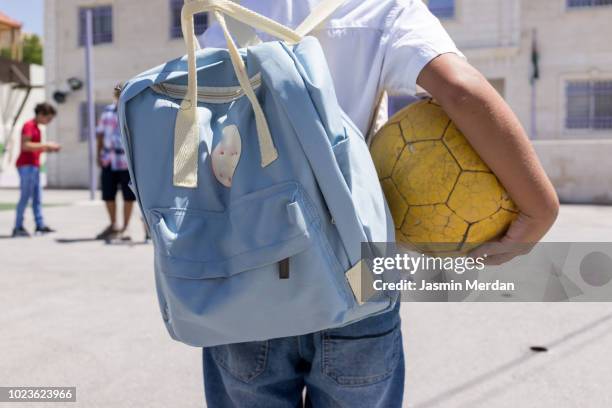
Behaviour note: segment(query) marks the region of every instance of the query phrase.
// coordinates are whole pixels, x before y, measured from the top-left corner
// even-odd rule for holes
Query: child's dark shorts
[[[121,189],[124,201],[132,202],[135,201],[135,196],[129,185],[130,179],[128,170],[113,170],[109,167],[102,168],[101,181],[102,197],[103,201],[114,201],[116,197],[119,186]]]

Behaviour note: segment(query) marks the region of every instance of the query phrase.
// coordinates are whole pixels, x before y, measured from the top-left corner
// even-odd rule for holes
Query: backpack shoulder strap
[[[346,0],[321,0],[321,2],[312,10],[310,14],[295,30],[299,35],[304,36],[308,35],[312,31],[331,16]]]

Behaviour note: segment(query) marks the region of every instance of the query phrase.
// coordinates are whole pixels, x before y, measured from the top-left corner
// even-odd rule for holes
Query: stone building
[[[15,60],[20,60],[22,51],[22,35],[21,33],[22,23],[1,12],[0,13],[0,49],[7,52],[5,56]]]
[[[141,72],[184,54],[185,48],[180,29],[180,11],[184,0],[45,0],[45,31],[44,40],[48,98],[52,99],[53,93],[67,88],[66,81],[72,77],[85,81],[85,50],[83,46],[85,35],[85,9],[92,9],[94,32],[93,62],[96,108],[98,112],[111,102],[115,84],[128,79]],[[88,161],[86,93],[84,89],[67,94],[65,103],[58,105],[58,116],[49,128],[49,136],[63,145],[62,153],[48,156],[48,169],[49,185],[59,187],[85,187],[89,186]],[[206,16],[196,18],[196,31],[203,32],[206,26]]]
[[[510,104],[529,133],[564,202],[612,202],[612,68],[612,0],[429,0],[429,7],[440,19],[473,65],[479,68]],[[184,53],[184,46],[181,38],[179,12],[183,0],[45,0],[45,64],[49,97],[71,77],[84,78],[83,17],[85,8],[92,8],[94,19],[94,57],[95,95],[99,108],[111,101],[112,89],[115,83]],[[50,133],[65,146],[62,154],[49,157],[49,181],[51,185],[65,187],[83,187],[88,185],[84,90],[68,96]],[[206,16],[200,16],[196,23],[200,31],[206,27]],[[536,64],[540,78],[532,79]]]

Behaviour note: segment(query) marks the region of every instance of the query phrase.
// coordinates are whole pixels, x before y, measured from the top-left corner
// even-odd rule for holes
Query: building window
[[[79,45],[84,47],[86,40],[86,10],[92,10],[93,34],[93,45],[113,42],[113,31],[112,6],[108,6],[98,6],[89,8],[83,7],[79,9]]]
[[[612,0],[567,0],[567,7],[569,8],[592,7],[601,6],[612,5]]]
[[[170,34],[171,38],[182,38],[181,17],[181,10],[185,0],[170,0],[171,16]],[[208,27],[208,13],[199,13],[194,16],[194,26],[196,35],[201,35]]]
[[[79,108],[79,134],[81,142],[86,142],[89,136],[88,117],[88,106],[86,102],[81,102]],[[108,103],[95,103],[95,118],[96,124],[107,106],[110,104]]]
[[[428,5],[430,11],[437,17],[441,19],[449,19],[455,16],[455,0],[429,0]]]
[[[566,104],[567,108],[566,117],[566,129],[593,129],[597,130],[606,129],[612,129],[612,80],[607,81],[571,81],[566,84]]]

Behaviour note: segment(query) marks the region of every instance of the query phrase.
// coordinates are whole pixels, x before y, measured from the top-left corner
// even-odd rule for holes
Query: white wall
[[[548,140],[533,142],[544,167],[556,188],[561,200],[567,203],[583,203],[606,204],[612,203],[612,147],[612,140],[589,140],[585,141],[571,140]]]
[[[520,40],[521,22],[521,7],[520,0],[455,0],[455,14],[454,18],[443,20],[443,24],[455,41],[464,49],[481,49],[517,46]]]
[[[527,130],[531,129],[531,90],[530,83],[532,30],[536,27],[541,56],[540,64],[541,78],[537,83],[537,139],[575,140],[575,144],[537,145],[538,151],[565,201],[602,202],[610,187],[600,181],[612,176],[607,166],[588,158],[597,157],[606,149],[591,140],[600,140],[602,145],[609,146],[602,140],[612,140],[612,132],[571,132],[564,129],[564,81],[569,78],[612,78],[612,7],[587,8],[579,10],[565,10],[566,0],[456,0],[456,18],[442,21],[448,31],[473,64],[483,72],[487,78],[503,81],[505,97]],[[45,0],[45,42],[48,98],[70,76],[84,78],[84,50],[77,45],[77,7],[104,4],[113,4],[114,43],[94,47],[95,95],[98,102],[108,102],[115,83],[184,53],[182,40],[169,38],[170,9],[168,0]],[[50,185],[64,187],[83,187],[88,184],[87,161],[87,145],[79,140],[78,106],[86,97],[82,91],[71,96],[65,105],[60,106],[58,119],[48,132],[64,146],[63,153],[49,157]],[[577,183],[570,182],[567,173],[576,171],[585,176]]]

